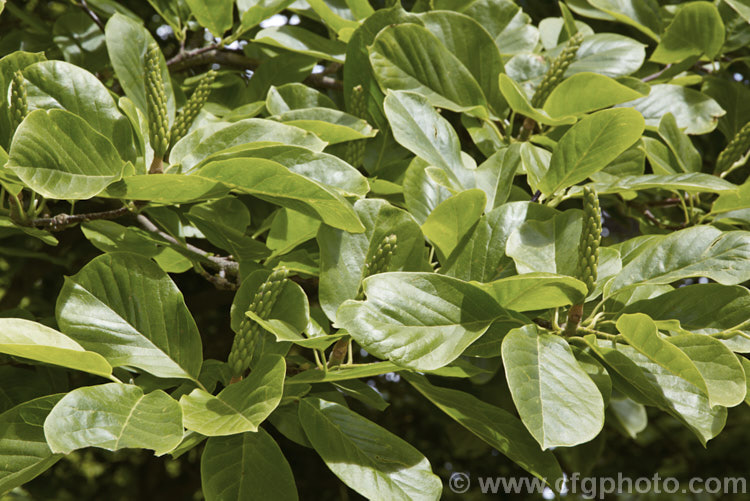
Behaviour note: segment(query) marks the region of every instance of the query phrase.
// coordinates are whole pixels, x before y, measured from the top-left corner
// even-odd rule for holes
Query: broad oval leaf
[[[491,282],[478,285],[488,293],[504,308],[521,312],[560,307],[578,303],[586,297],[587,289],[584,283],[574,278],[550,273],[532,272],[504,278]]]
[[[534,324],[511,330],[502,341],[502,357],[506,376],[512,397],[523,423],[543,449],[561,446],[571,446],[587,442],[598,435],[604,423],[604,402],[601,394],[589,375],[581,368],[566,341],[559,336],[541,331]]]
[[[251,375],[237,383],[231,384],[215,396],[199,388],[195,389],[188,395],[184,395],[179,399],[183,411],[185,428],[207,436],[220,436],[237,434],[247,432],[257,432],[259,426],[279,404],[282,396],[286,365],[282,356],[270,355],[253,368]]]
[[[442,482],[431,470],[430,463],[419,451],[392,433],[339,404],[314,398],[303,398],[299,405],[300,422],[310,442],[329,468],[347,485],[367,498],[411,501],[439,499],[442,489]]]
[[[113,451],[125,448],[145,448],[154,450],[156,455],[163,455],[179,445],[183,437],[182,414],[179,403],[161,390],[145,394],[139,386],[116,383],[78,388],[65,395],[54,407],[44,422],[44,434],[52,452],[67,454],[75,450],[87,447],[98,447]]]
[[[371,354],[408,368],[421,371],[438,369],[455,360],[469,345],[483,334],[495,319],[511,316],[491,296],[476,286],[451,277],[429,273],[392,272],[374,275],[366,279],[363,284],[367,301],[347,301],[338,309],[337,324],[348,331],[355,341]]]
[[[4,493],[33,479],[48,469],[64,456],[58,454],[54,454],[50,449],[45,438],[43,425],[48,414],[63,395],[58,394],[39,398],[22,403],[8,410],[0,415],[0,493]]]
[[[598,112],[586,117],[567,131],[560,140],[552,155],[549,168],[539,185],[539,189],[546,195],[550,195],[584,180],[592,174],[604,168],[639,139],[644,129],[644,119],[638,111],[631,109],[612,109]]]
[[[0,353],[11,355],[82,371],[106,377],[111,376],[112,368],[105,358],[97,353],[85,350],[82,346],[69,337],[51,328],[33,321],[17,318],[0,318]]]
[[[10,149],[7,167],[12,171],[30,188],[48,198],[74,200],[88,199],[98,194],[111,183],[121,178],[125,164],[111,142],[93,128],[84,119],[65,110],[54,109],[49,111],[39,110],[31,112],[16,130]]]
[[[444,261],[453,251],[467,232],[471,230],[473,226],[479,219],[485,209],[486,201],[485,192],[479,189],[471,189],[459,193],[440,203],[430,214],[422,226],[423,233],[429,239]]]
[[[552,117],[560,117],[570,115],[581,115],[586,113],[643,97],[644,94],[622,84],[613,79],[606,76],[588,72],[582,72],[567,78],[554,88],[545,102],[543,108]]]
[[[282,501],[296,501],[298,496],[292,471],[279,446],[267,432],[260,428],[257,432],[250,432],[221,437],[210,437],[201,456],[201,479],[203,495],[207,501],[215,501],[263,499],[272,499]]]
[[[718,10],[713,4],[705,2],[690,2],[681,7],[669,25],[665,30],[658,45],[651,56],[651,60],[658,63],[669,64],[679,62],[691,56],[706,56],[710,59],[714,58],[720,51],[724,42],[725,32],[725,27]]]
[[[553,126],[572,124],[576,122],[576,118],[572,116],[567,116],[551,117],[545,110],[534,108],[523,90],[519,85],[507,75],[500,73],[498,83],[500,90],[510,106],[514,111],[532,119],[538,123]]]
[[[165,272],[156,264],[147,258],[128,253],[112,253],[99,256],[91,261],[75,275],[66,278],[56,304],[56,317],[61,330],[87,349],[102,354],[113,367],[130,366],[142,369],[158,377],[197,378],[202,364],[201,340],[195,323],[184,302],[183,296]]]
[[[190,9],[198,22],[209,30],[216,37],[221,37],[226,31],[232,27],[234,2],[231,0],[215,0],[209,3],[199,0],[185,0]]]

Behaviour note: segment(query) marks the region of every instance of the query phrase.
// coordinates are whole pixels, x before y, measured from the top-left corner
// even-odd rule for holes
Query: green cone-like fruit
[[[579,31],[569,39],[567,45],[553,62],[548,70],[545,74],[540,84],[537,88],[532,98],[532,106],[539,108],[543,106],[548,97],[554,88],[563,80],[565,72],[573,61],[579,48],[583,40],[583,36]]]
[[[717,159],[714,173],[719,175],[731,169],[732,165],[740,159],[750,148],[750,122],[748,122],[737,133],[732,139],[726,147],[722,150]]]
[[[393,255],[397,247],[397,237],[395,234],[391,234],[385,237],[384,237],[369,262],[365,264],[366,270],[365,277],[377,274],[387,272]]]
[[[28,113],[27,97],[25,81],[20,70],[17,70],[13,75],[11,86],[10,114],[11,118],[11,131],[14,132],[26,116]]]
[[[155,43],[151,43],[148,48],[145,59],[145,67],[147,102],[148,108],[149,129],[151,145],[157,158],[163,158],[169,146],[169,122],[166,95],[159,64],[159,46]]]
[[[173,145],[186,135],[196,117],[205,103],[211,91],[211,85],[215,79],[216,75],[216,70],[210,70],[204,75],[199,84],[182,110],[177,116],[170,135],[171,144]]]
[[[356,168],[363,166],[366,144],[365,139],[359,140],[349,141],[346,145],[346,149],[345,156],[348,163]],[[367,103],[365,94],[361,84],[352,89],[350,100],[349,113],[359,118],[365,119],[367,111]]]
[[[599,252],[599,248],[601,240],[601,216],[598,198],[596,192],[588,187],[584,187],[583,194],[583,209],[584,211],[582,231],[579,246],[579,257],[578,262],[577,277],[587,285],[588,293],[592,292],[596,283]]]
[[[248,318],[244,318],[239,331],[236,335],[228,360],[234,378],[240,378],[249,367],[252,360],[255,343],[263,330],[261,326]],[[288,270],[283,267],[272,272],[263,284],[258,288],[248,309],[264,320],[268,318],[276,301],[283,287],[288,280]]]

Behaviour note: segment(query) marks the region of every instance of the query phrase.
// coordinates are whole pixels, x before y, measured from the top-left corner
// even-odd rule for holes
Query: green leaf
[[[622,35],[611,33],[597,33],[585,37],[577,53],[575,58],[564,75],[568,76],[582,72],[592,72],[615,78],[632,74],[642,67],[645,57],[645,45],[640,43],[633,39]],[[563,45],[561,45],[549,55],[555,55],[562,49]]]
[[[440,498],[443,482],[432,473],[429,461],[417,450],[397,436],[339,404],[314,398],[305,398],[300,401],[299,410],[300,421],[308,438],[316,451],[335,475],[356,492],[371,499],[412,500],[436,500]]]
[[[664,32],[658,45],[651,56],[651,60],[658,63],[668,64],[679,62],[691,56],[706,56],[712,60],[720,51],[724,42],[725,28],[718,10],[713,4],[704,2],[691,2],[682,6]]]
[[[326,95],[301,83],[289,83],[278,87],[272,86],[269,90],[265,103],[266,108],[270,114],[277,115],[292,110],[312,108],[326,108],[337,109],[335,103]]]
[[[640,113],[632,109],[613,109],[600,111],[584,118],[565,133],[552,154],[549,169],[541,181],[539,188],[545,195],[550,195],[579,182],[605,167],[639,139],[644,129],[644,120]]]
[[[389,204],[385,200],[373,199],[358,200],[354,205],[354,209],[365,228],[365,232],[355,234],[323,225],[318,232],[317,241],[320,251],[320,280],[318,294],[322,309],[330,319],[334,320],[339,306],[348,299],[355,299],[359,292],[361,283],[367,272],[365,265],[385,237],[391,234],[397,235],[397,247],[391,259],[389,271],[427,271],[429,267],[424,255],[424,237],[419,226],[408,213]]]
[[[88,350],[100,353],[113,367],[130,366],[142,369],[158,377],[197,378],[202,362],[201,339],[194,321],[184,302],[182,295],[166,273],[148,258],[128,253],[111,253],[94,258],[75,275],[66,278],[57,302],[56,317],[61,330]]]
[[[216,38],[221,38],[225,32],[232,27],[234,0],[215,0],[209,3],[201,0],[185,0],[196,19],[200,24],[208,29]]]
[[[716,176],[703,173],[683,173],[683,174],[628,176],[615,177],[610,180],[591,183],[587,185],[601,195],[646,190],[661,190],[686,191],[692,193],[719,193],[727,197],[736,197],[737,186]],[[583,186],[574,186],[569,190],[568,195],[580,195],[583,190]],[[714,213],[717,204],[718,199],[714,206]]]
[[[26,67],[23,72],[26,83],[30,110],[62,108],[81,117],[95,130],[110,140],[124,161],[135,161],[134,139],[129,121],[119,110],[108,89],[92,74],[74,65],[61,61],[45,61]]]
[[[391,126],[395,140],[431,165],[443,169],[450,179],[459,185],[461,173],[464,169],[462,164],[460,142],[455,131],[448,121],[443,117],[428,103],[427,99],[415,93],[398,91],[390,91],[385,99],[384,104],[385,113]]]
[[[313,133],[323,141],[332,144],[374,137],[377,132],[365,121],[354,116],[341,111],[327,108],[314,107],[287,111],[270,118]]]
[[[0,474],[0,493],[5,493],[32,480],[57,462],[62,456],[51,451],[44,436],[43,423],[50,411],[63,395],[50,395],[25,402],[16,406],[0,415]]]
[[[119,181],[108,186],[104,192],[99,194],[100,197],[145,201],[168,204],[191,203],[209,199],[220,198],[228,194],[230,189],[218,182],[195,175],[172,174],[166,173],[158,176],[148,175],[127,176]]]
[[[256,42],[288,50],[316,58],[344,64],[344,55],[346,51],[346,45],[340,41],[325,38],[299,26],[287,26],[266,28],[259,31],[254,38]]]
[[[646,126],[656,128],[665,114],[670,112],[674,116],[678,127],[688,134],[706,134],[716,128],[718,121],[726,112],[715,100],[700,92],[690,88],[668,84],[658,84],[652,86],[648,96],[626,103],[617,106],[628,108],[633,108],[641,113],[645,119]]]
[[[711,226],[697,226],[674,232],[648,242],[635,258],[622,268],[622,272],[607,284],[605,293],[606,297],[618,290],[640,284],[668,284],[684,278],[697,277],[706,277],[725,285],[735,285],[750,279],[750,232],[738,231],[723,232]]]
[[[17,129],[11,146],[7,167],[13,172],[31,189],[48,198],[76,200],[90,198],[101,192],[108,184],[121,178],[125,165],[111,142],[95,130],[83,119],[67,111],[56,110],[38,110],[30,113]]]
[[[572,116],[562,116],[558,118],[554,118],[549,116],[546,111],[532,107],[527,96],[521,87],[507,75],[499,74],[499,88],[511,108],[516,112],[532,119],[540,124],[556,126],[576,123],[576,118]]]
[[[169,25],[172,29],[176,38],[181,39],[185,37],[181,32],[190,15],[190,8],[185,0],[148,0],[154,9]]]
[[[149,31],[142,25],[131,18],[117,12],[108,20],[105,31],[106,43],[112,65],[118,80],[125,93],[146,116],[148,114],[144,57],[150,43],[155,42]],[[162,79],[165,85],[168,115],[172,124],[175,114],[175,103],[170,74],[163,55],[159,52],[159,63]]]
[[[461,112],[468,112],[481,118],[487,117],[487,102],[482,90],[472,74],[460,60],[448,50],[438,38],[424,27],[414,24],[403,24],[388,27],[382,30],[375,39],[370,49],[370,61],[375,75],[382,90],[396,90],[411,91],[423,96],[434,106]],[[445,75],[452,75],[449,79],[442,78]]]
[[[222,390],[218,395],[214,396],[199,388],[195,389],[188,395],[184,395],[180,398],[185,428],[207,436],[221,436],[257,431],[260,424],[267,418],[280,402],[282,396],[286,364],[281,356],[269,355],[256,366],[248,377],[237,383],[231,384]]]
[[[534,324],[511,330],[502,341],[502,357],[509,388],[519,414],[525,426],[544,450],[551,447],[570,446],[588,442],[599,434],[604,422],[604,402],[597,387],[586,372],[580,367],[566,341],[559,336],[541,331]]]
[[[553,89],[544,104],[544,109],[550,117],[560,117],[572,115],[582,115],[586,113],[643,97],[643,94],[608,77],[594,73],[585,72],[574,75],[566,79]]]
[[[44,434],[52,452],[67,454],[86,447],[97,447],[113,451],[125,448],[145,448],[154,450],[157,456],[163,455],[179,445],[183,437],[182,414],[179,404],[163,391],[159,390],[146,394],[139,386],[116,383],[78,388],[65,395],[54,407],[44,422]]]
[[[298,497],[293,473],[279,446],[266,431],[260,429],[254,433],[250,432],[222,437],[212,437],[207,442],[201,458],[201,479],[203,495],[207,501],[254,499],[272,499],[282,501],[296,501]]]
[[[662,31],[661,20],[661,16],[659,10],[659,4],[654,0],[585,0],[590,4],[618,21],[634,27],[655,40],[659,40],[659,35]],[[581,15],[587,15],[580,12],[572,6],[570,7]]]
[[[270,120],[260,119],[247,119],[236,122],[213,124],[192,131],[175,145],[170,154],[170,159],[172,163],[181,165],[182,172],[189,172],[193,170],[205,159],[211,155],[224,151],[224,153],[236,152],[251,148],[282,144],[302,146],[315,151],[322,151],[326,144],[314,134],[295,127]]]
[[[488,404],[470,394],[452,389],[433,386],[425,377],[414,374],[405,374],[404,378],[420,393],[453,419],[484,441],[499,451],[530,473],[552,485],[562,476],[561,468],[551,451],[540,451],[537,443],[516,417],[501,408]]]
[[[74,340],[51,328],[35,322],[18,318],[0,318],[0,352],[10,355],[91,373],[104,377],[111,376],[112,368],[108,362],[99,354],[86,350]]]
[[[341,36],[342,31],[355,29],[359,26],[352,10],[347,9],[349,2],[341,4],[328,0],[311,0],[308,3],[314,12],[320,17],[323,22]],[[373,9],[368,5],[371,14]]]
[[[694,385],[710,398],[705,381],[689,356],[673,345],[660,337],[655,323],[646,315],[637,313],[621,315],[616,324],[618,330],[629,344],[639,352],[653,362],[659,365],[671,373],[684,379]],[[709,399],[709,405],[713,406],[717,404]]]
[[[685,424],[699,439],[704,445],[721,431],[726,421],[727,411],[725,407],[718,406],[712,408],[708,403],[708,398],[694,385],[650,360],[630,346],[609,341],[599,341],[592,335],[584,337],[587,343],[601,359],[621,377],[621,383],[617,386],[636,402],[657,407],[672,415]]]
[[[526,273],[509,277],[478,285],[494,298],[504,308],[520,312],[547,309],[576,304],[583,300],[587,294],[587,289],[585,284],[575,278],[548,273]]]
[[[486,204],[486,196],[483,190],[473,189],[461,192],[440,203],[430,214],[425,222],[421,227],[424,234],[431,242],[440,255],[444,257],[441,261],[452,253],[461,240],[479,219],[483,212]]]
[[[250,158],[236,158],[236,159],[212,161],[197,172],[202,177],[219,181],[235,190],[251,194],[262,199],[303,213],[316,218],[333,227],[356,233],[363,232],[364,228],[350,204],[338,193],[312,180],[291,171],[281,164],[270,160]]]
[[[421,371],[438,369],[455,360],[469,345],[483,334],[495,319],[511,316],[485,292],[473,285],[453,278],[431,273],[417,273],[396,272],[374,275],[366,279],[363,283],[367,301],[347,301],[338,309],[337,324],[348,331],[355,341],[371,354],[379,358],[387,359],[401,366]]]
[[[699,172],[702,168],[702,160],[700,154],[693,145],[689,137],[678,128],[675,118],[670,112],[663,116],[658,129],[659,134],[668,146],[675,158],[679,167],[682,172]]]
[[[515,229],[527,220],[545,220],[553,217],[557,212],[546,205],[526,202],[511,202],[500,206],[481,217],[479,221],[469,236],[460,242],[458,247],[441,269],[442,273],[464,280],[476,280],[482,282],[489,282],[495,280],[509,269],[514,273],[515,269],[513,261],[506,256],[506,242]]]
[[[519,273],[542,272],[554,273],[564,275],[575,275],[578,258],[578,247],[582,227],[581,214],[578,210],[573,209],[558,214],[551,218],[543,220],[531,220],[519,225],[508,237],[505,252],[514,262]]]
[[[372,377],[389,373],[403,370],[402,367],[390,362],[377,362],[351,367],[344,367],[334,370],[325,372],[318,369],[307,370],[293,377],[286,381],[286,385],[296,385],[314,383],[344,381]]]

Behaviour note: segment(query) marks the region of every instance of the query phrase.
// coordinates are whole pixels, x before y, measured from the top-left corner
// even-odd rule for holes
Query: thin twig
[[[98,27],[102,32],[105,32],[105,25],[99,17],[89,6],[86,0],[79,0],[79,5],[92,20]]]
[[[168,67],[176,65],[180,63],[185,60],[194,58],[203,53],[217,49],[219,47],[216,43],[205,46],[187,51],[182,50],[176,55],[168,60],[166,63]]]
[[[647,76],[641,79],[642,82],[648,82],[657,79],[671,67],[671,64],[667,64],[664,68],[657,72]]]
[[[145,229],[150,232],[155,233],[165,240],[179,247],[200,258],[205,265],[214,269],[232,276],[237,276],[239,271],[239,264],[235,261],[227,257],[215,256],[204,250],[190,244],[181,242],[176,239],[167,233],[161,230],[144,215],[140,214],[137,217],[138,223]]]
[[[130,213],[131,209],[127,205],[116,209],[105,211],[72,215],[64,214],[58,214],[52,217],[31,219],[28,223],[28,226],[39,227],[51,231],[60,231],[73,224],[95,220],[108,219],[114,219]]]

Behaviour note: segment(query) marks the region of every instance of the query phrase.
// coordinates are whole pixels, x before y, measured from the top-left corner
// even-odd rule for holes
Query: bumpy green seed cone
[[[236,335],[228,360],[234,378],[240,378],[249,367],[253,357],[253,352],[258,338],[262,331],[262,327],[251,319],[245,318],[242,323],[239,331]],[[288,279],[288,270],[283,267],[272,272],[264,283],[258,288],[248,309],[264,320],[268,318],[274,305],[278,298],[280,293]]]
[[[357,168],[363,166],[366,144],[366,139],[349,141],[346,146],[345,158],[348,163]],[[352,89],[350,100],[349,113],[359,118],[365,119],[367,111],[367,103],[365,94],[361,84]]]
[[[17,128],[26,116],[28,113],[27,97],[25,81],[20,70],[19,70],[14,73],[12,80],[11,87],[10,116],[11,116],[11,131],[14,133]]]
[[[540,84],[537,88],[532,98],[532,106],[539,108],[543,106],[549,95],[556,86],[563,80],[565,72],[573,61],[579,48],[583,40],[583,35],[579,32],[572,36],[568,41],[567,45],[553,62],[548,70],[545,74]]]
[[[599,248],[601,240],[601,216],[598,198],[596,192],[588,187],[584,187],[583,196],[583,204],[584,214],[582,231],[579,246],[579,255],[577,273],[577,277],[587,285],[589,294],[593,291],[597,277],[597,272],[599,253]]]
[[[151,144],[156,158],[163,158],[169,146],[169,122],[166,95],[159,64],[159,47],[153,42],[148,48],[145,59],[145,67],[147,102],[148,108],[149,130]]]
[[[216,70],[211,70],[204,75],[196,89],[188,101],[185,106],[177,116],[174,124],[171,130],[171,144],[173,145],[186,135],[196,117],[205,103],[211,91],[211,85],[215,79],[216,75]]]
[[[732,165],[739,160],[750,148],[750,122],[748,122],[738,132],[725,148],[719,155],[716,162],[714,173],[719,175],[731,169]]]

